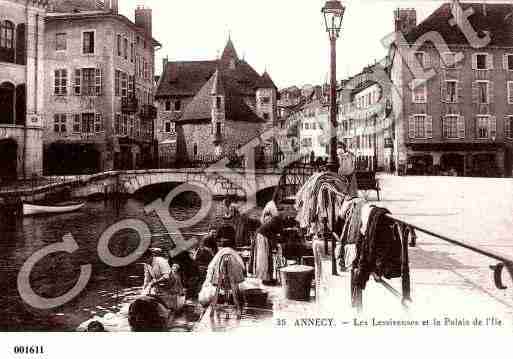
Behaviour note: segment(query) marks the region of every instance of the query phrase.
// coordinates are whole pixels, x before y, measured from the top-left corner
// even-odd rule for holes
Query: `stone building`
[[[355,154],[357,161],[357,169],[364,171],[390,171],[394,169],[393,150],[394,122],[391,105],[391,96],[392,86],[387,71],[387,59],[379,63],[364,68],[362,72],[344,81],[338,92],[338,102],[339,106],[338,119],[338,138],[346,143],[348,149]]]
[[[401,173],[421,174],[435,173],[471,176],[510,176],[512,172],[513,78],[513,5],[509,3],[463,3],[455,0],[442,5],[420,24],[416,23],[415,9],[398,9],[395,14],[396,20],[396,39],[390,50],[391,76],[395,89],[392,98],[397,120],[394,149]]]
[[[105,1],[81,0],[52,0],[51,8],[46,18],[45,45],[45,105],[44,168],[46,174],[62,174],[91,173],[112,170],[151,167],[153,163],[153,124],[157,112],[153,104],[155,88],[154,77],[154,52],[160,45],[152,36],[152,9],[138,7],[135,11],[135,22],[118,13],[118,0]]]
[[[260,76],[244,59],[239,58],[230,38],[219,60],[203,61],[181,61],[171,62],[164,59],[164,69],[159,84],[156,96],[158,112],[157,138],[159,143],[160,167],[186,164],[192,161],[212,162],[223,156],[234,156],[236,150],[261,134],[264,130],[271,130],[277,119],[277,89],[267,72]],[[271,141],[262,145],[271,154],[277,145]]]
[[[20,178],[31,178],[42,174],[42,153],[43,147],[42,140],[44,115],[43,110],[43,98],[45,91],[43,71],[44,67],[44,34],[45,24],[44,20],[48,2],[44,0],[19,1],[13,0],[0,0],[0,181],[13,180]]]

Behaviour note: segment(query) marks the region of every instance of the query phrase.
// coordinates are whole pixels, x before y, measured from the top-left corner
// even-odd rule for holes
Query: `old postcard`
[[[165,331],[172,342],[190,332],[198,338],[235,336],[244,340],[260,334],[357,337],[378,333],[472,333],[495,337],[513,330],[513,64],[513,1],[279,0],[224,0],[200,2],[113,0],[0,0],[0,288],[0,330],[6,333],[1,345],[8,358],[60,358],[59,338],[98,337],[90,332],[124,333],[123,342],[136,338],[160,338]],[[94,344],[77,355],[102,354]],[[50,340],[43,334],[61,332]]]

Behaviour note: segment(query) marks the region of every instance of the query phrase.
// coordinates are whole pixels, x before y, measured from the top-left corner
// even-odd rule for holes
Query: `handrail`
[[[472,251],[483,255],[496,260],[513,265],[513,259],[504,256],[493,252],[482,249],[468,244],[448,237],[434,232],[420,227],[404,221],[392,215],[386,215],[391,219],[402,224],[414,229],[455,245],[468,249]]]

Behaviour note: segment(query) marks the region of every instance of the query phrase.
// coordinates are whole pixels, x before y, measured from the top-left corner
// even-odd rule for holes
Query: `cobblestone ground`
[[[492,252],[513,258],[513,179],[458,178],[454,177],[402,177],[382,176],[380,180],[383,191],[383,201],[378,204],[387,208],[395,215],[408,222],[429,230]],[[503,321],[504,327],[512,328],[513,310],[513,282],[506,273],[503,274],[504,284],[510,288],[504,291],[496,288],[493,279],[493,274],[489,267],[498,263],[491,259],[425,234],[418,233],[418,246],[410,250],[412,285],[412,294],[414,301],[413,312],[426,317],[434,316],[442,318],[465,319],[496,317]],[[375,199],[375,193],[368,193],[369,200]],[[396,287],[400,289],[400,283],[396,282]],[[366,295],[372,303],[373,297]]]

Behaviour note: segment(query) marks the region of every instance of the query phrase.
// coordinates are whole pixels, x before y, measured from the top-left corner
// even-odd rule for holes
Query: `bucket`
[[[314,268],[309,266],[297,265],[293,265],[280,269],[282,282],[285,292],[285,297],[290,300],[309,301],[310,299],[310,293],[312,282],[314,275]]]

